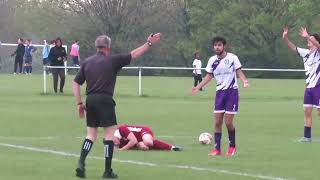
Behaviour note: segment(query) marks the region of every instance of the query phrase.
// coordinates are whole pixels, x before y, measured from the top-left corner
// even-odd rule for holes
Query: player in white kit
[[[195,94],[213,78],[215,78],[216,82],[216,93],[214,113],[215,121],[215,131],[214,136],[215,142],[215,146],[209,154],[209,156],[215,156],[221,154],[221,140],[223,120],[225,121],[226,126],[228,130],[229,138],[229,147],[227,151],[227,156],[233,156],[236,151],[235,128],[233,124],[234,115],[238,112],[239,97],[237,81],[237,74],[242,81],[244,87],[248,87],[249,83],[241,69],[242,66],[237,56],[231,53],[225,51],[226,40],[221,37],[215,37],[212,41],[213,50],[216,55],[210,58],[206,68],[207,74],[202,82],[192,89],[192,94]]]
[[[300,36],[307,41],[307,45],[309,49],[300,48],[298,47],[290,41],[288,36],[289,32],[287,26],[283,31],[283,40],[287,43],[288,47],[301,56],[304,63],[304,67],[306,72],[306,87],[304,95],[304,119],[305,123],[304,128],[304,136],[298,142],[311,142],[311,138],[312,116],[312,111],[313,107],[317,108],[320,117],[320,50],[320,35],[316,34],[309,35],[306,28],[300,28]]]

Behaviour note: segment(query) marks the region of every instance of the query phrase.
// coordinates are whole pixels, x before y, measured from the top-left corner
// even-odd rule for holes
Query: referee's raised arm
[[[141,46],[133,50],[132,50],[130,54],[131,54],[132,59],[136,59],[138,58],[146,52],[147,52],[147,51],[152,45],[156,43],[161,39],[161,35],[163,34],[159,33],[155,33],[157,34],[152,34],[147,38],[147,42]]]

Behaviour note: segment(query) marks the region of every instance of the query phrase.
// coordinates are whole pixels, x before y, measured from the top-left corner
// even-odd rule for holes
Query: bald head
[[[101,35],[97,37],[95,41],[95,47],[99,49],[106,48],[110,49],[111,47],[111,38],[105,35]]]

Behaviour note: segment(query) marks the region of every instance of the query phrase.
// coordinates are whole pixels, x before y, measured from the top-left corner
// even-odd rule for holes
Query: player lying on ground
[[[154,134],[150,128],[146,126],[126,125],[120,125],[114,134],[114,142],[115,146],[118,146],[118,150],[127,150],[131,149],[146,150],[163,150],[182,151],[181,147],[169,144],[163,141],[158,140],[154,138]]]

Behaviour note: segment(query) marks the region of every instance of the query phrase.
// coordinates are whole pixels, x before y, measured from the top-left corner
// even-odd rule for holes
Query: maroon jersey
[[[139,142],[143,141],[142,136],[146,134],[150,134],[153,138],[153,133],[151,129],[149,127],[145,126],[126,125],[121,125],[118,129],[121,136],[120,143],[120,148],[128,143],[128,139],[127,138],[131,131],[133,133],[137,140]]]

